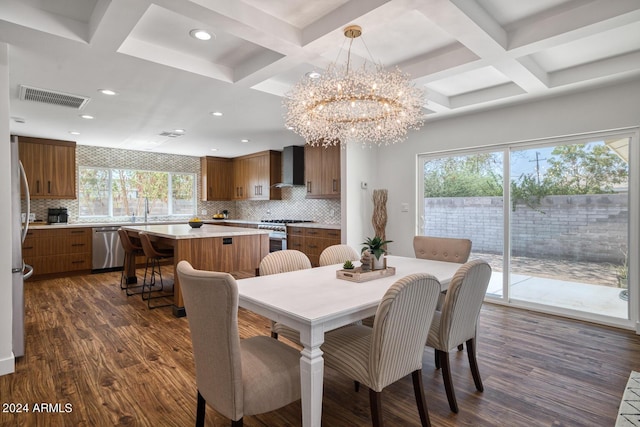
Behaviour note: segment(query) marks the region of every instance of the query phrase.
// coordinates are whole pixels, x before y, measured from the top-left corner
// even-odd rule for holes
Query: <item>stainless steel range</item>
[[[314,222],[310,220],[290,219],[263,219],[258,226],[259,229],[269,230],[270,252],[287,249],[287,237],[286,226],[289,224]]]

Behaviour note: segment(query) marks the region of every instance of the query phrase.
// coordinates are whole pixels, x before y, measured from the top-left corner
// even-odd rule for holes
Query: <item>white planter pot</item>
[[[385,256],[383,253],[378,260],[372,252],[371,256],[372,260],[372,270],[380,270],[385,268]]]

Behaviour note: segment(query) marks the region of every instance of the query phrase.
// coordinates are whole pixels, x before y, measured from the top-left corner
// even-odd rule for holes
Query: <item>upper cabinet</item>
[[[201,198],[203,201],[226,200],[231,200],[234,180],[233,160],[228,158],[210,157],[201,157]]]
[[[340,178],[340,145],[326,147],[305,145],[305,178],[307,190],[306,198],[340,198],[341,187]]]
[[[38,199],[76,199],[76,191],[75,142],[54,140],[19,136],[19,157],[24,167],[29,185],[31,198]],[[22,194],[24,198],[24,188]]]
[[[234,181],[232,191],[232,198],[235,200],[281,200],[281,189],[272,186],[281,181],[281,152],[270,150],[239,157],[233,159]]]

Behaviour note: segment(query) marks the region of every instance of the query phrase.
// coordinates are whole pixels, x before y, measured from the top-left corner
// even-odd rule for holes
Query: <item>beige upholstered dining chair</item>
[[[319,266],[324,266],[336,264],[341,263],[341,264],[348,260],[352,261],[356,261],[360,260],[361,256],[355,249],[348,245],[344,244],[339,244],[330,246],[324,249],[320,255],[319,260]]]
[[[204,426],[206,403],[232,421],[231,426],[243,426],[243,417],[272,411],[300,399],[300,351],[263,335],[240,340],[237,323],[238,301],[237,283],[231,274],[196,270],[184,259],[177,265],[177,272],[180,282],[192,340],[196,374],[197,398],[196,426]]]
[[[310,260],[303,252],[296,250],[282,250],[269,253],[262,259],[259,265],[259,275],[261,276],[281,273],[305,269],[312,268]]]
[[[435,361],[436,367],[441,369],[449,406],[453,412],[458,413],[458,408],[454,391],[449,362],[449,352],[466,341],[468,357],[475,386],[478,391],[483,391],[483,387],[476,358],[476,342],[478,318],[491,275],[491,266],[484,260],[473,260],[461,266],[452,278],[441,310],[436,311],[430,329],[426,345],[435,348]]]
[[[352,379],[369,387],[372,423],[374,427],[383,425],[381,409],[381,393],[384,388],[411,373],[413,378],[414,390],[422,426],[430,426],[429,418],[422,383],[422,361],[424,346],[434,314],[437,298],[440,291],[440,284],[436,278],[426,273],[408,275],[398,280],[387,290],[378,307],[373,328],[361,325],[350,325],[327,333],[322,348],[325,366],[336,370]]]
[[[269,253],[262,260],[259,265],[259,275],[262,276],[313,268],[309,258],[303,252],[296,250],[283,250]],[[276,339],[281,335],[295,343],[300,344],[300,336],[299,331],[277,322],[271,321],[271,336]]]
[[[467,262],[470,255],[472,243],[470,239],[456,238],[449,238],[426,236],[415,236],[413,242],[414,250],[416,258],[449,262],[462,263]]]

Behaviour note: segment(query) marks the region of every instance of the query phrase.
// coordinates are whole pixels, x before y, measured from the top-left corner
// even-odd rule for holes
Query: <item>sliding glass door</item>
[[[466,238],[472,240],[472,250],[470,258],[483,258],[490,262],[495,273],[503,271],[504,236],[503,171],[504,151],[491,151],[478,153],[429,158],[425,157],[421,160],[422,184],[422,201],[419,216],[419,234],[439,237]],[[503,293],[503,286],[500,274],[494,274],[487,293],[501,299]]]
[[[627,266],[629,226],[628,158],[629,138],[608,140],[591,140],[575,143],[511,150],[510,188],[511,192],[510,235],[511,244],[509,294],[511,300],[519,301],[606,316],[628,319]]]
[[[632,224],[630,206],[639,202],[631,189],[639,177],[633,178],[632,158],[637,140],[637,133],[612,133],[596,137],[503,145],[492,151],[467,151],[419,157],[419,170],[421,182],[418,227],[418,234],[445,237],[461,237],[472,239],[472,258],[485,258],[492,264],[493,275],[486,297],[509,304],[608,323],[630,325],[629,292],[636,292],[631,281],[635,266],[629,275],[629,262],[637,251],[637,244],[630,247],[630,237],[639,233]]]

